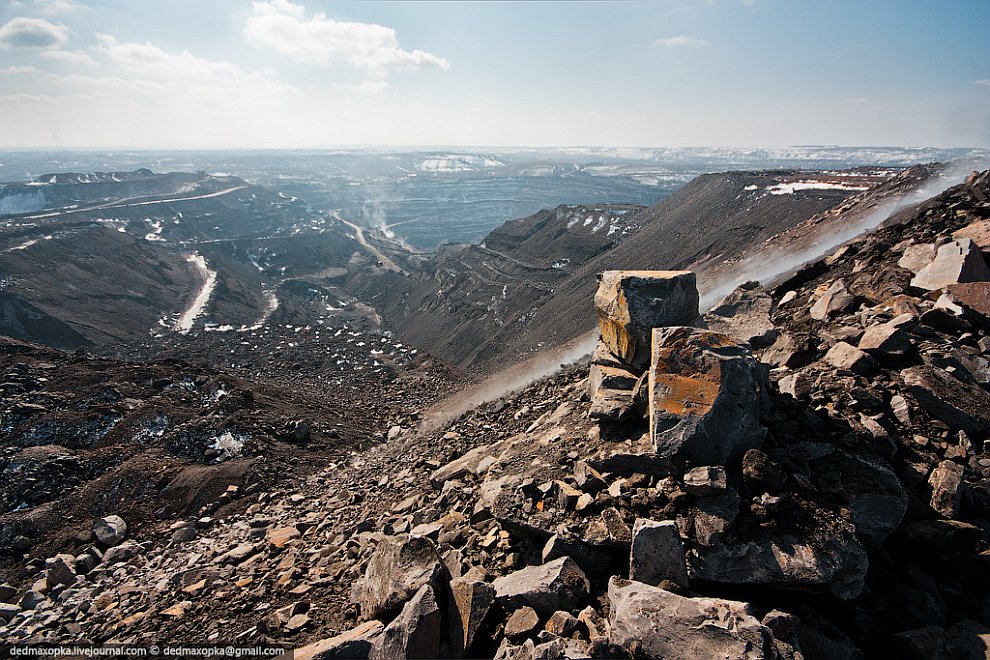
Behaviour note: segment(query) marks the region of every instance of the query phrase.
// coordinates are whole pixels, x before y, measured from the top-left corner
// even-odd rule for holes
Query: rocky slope
[[[631,312],[640,297],[613,306],[607,277],[597,300],[603,339],[591,365],[577,365],[429,432],[408,415],[370,448],[339,457],[299,482],[227,491],[195,511],[123,531],[113,502],[81,519],[79,536],[32,550],[24,541],[8,543],[3,637],[11,642],[69,640],[98,642],[229,641],[292,645],[301,657],[536,657],[982,658],[990,648],[989,498],[990,366],[990,274],[982,250],[990,248],[990,171],[893,216],[882,228],[815,262],[770,292],[748,284],[691,326],[650,328],[683,319],[699,299],[688,274],[641,275],[644,284],[677,280],[676,310],[659,310],[652,324]],[[650,351],[635,350],[649,335]]]

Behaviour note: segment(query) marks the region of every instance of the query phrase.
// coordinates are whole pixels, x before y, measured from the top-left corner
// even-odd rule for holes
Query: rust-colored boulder
[[[634,369],[642,371],[650,365],[650,333],[654,327],[684,325],[692,323],[699,315],[699,298],[695,274],[689,271],[606,271],[601,274],[595,304],[602,340],[609,352]]]
[[[748,449],[761,447],[766,430],[760,423],[760,411],[766,385],[766,372],[746,346],[725,335],[688,327],[656,328],[653,333],[653,351],[650,375],[650,434],[657,454],[664,457],[681,458],[693,465],[723,465],[740,458]]]

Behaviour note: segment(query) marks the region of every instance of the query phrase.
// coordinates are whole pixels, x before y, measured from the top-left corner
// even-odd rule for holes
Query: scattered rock
[[[424,537],[401,538],[386,539],[381,542],[369,561],[363,579],[356,582],[352,589],[352,601],[358,604],[363,618],[375,618],[397,612],[424,584],[438,589],[448,581],[449,573],[432,541]]]
[[[904,370],[901,375],[910,392],[925,410],[951,427],[961,429],[972,435],[978,435],[990,430],[990,418],[986,415],[990,407],[990,394],[978,386],[970,385],[952,376],[943,370],[929,366],[919,366]]]
[[[373,641],[384,631],[384,626],[380,621],[372,620],[363,623],[351,630],[336,636],[309,644],[293,651],[293,660],[346,660],[368,658],[371,652]]]
[[[507,620],[505,626],[504,634],[509,640],[517,641],[528,636],[538,628],[540,623],[539,616],[533,608],[527,606],[523,606],[513,611]]]
[[[700,497],[719,495],[726,491],[727,485],[725,468],[718,466],[702,466],[690,470],[683,475],[684,490],[690,494]]]
[[[749,343],[754,349],[768,347],[777,339],[777,331],[770,317],[773,307],[773,302],[771,297],[758,282],[748,282],[735,289],[716,306],[704,314],[704,320],[708,329],[714,332],[728,335],[741,342]]]
[[[948,460],[944,460],[934,469],[929,478],[929,482],[932,487],[931,507],[945,518],[953,519],[958,516],[962,495],[964,467]]]
[[[840,341],[833,346],[825,355],[825,361],[836,369],[853,373],[859,375],[867,375],[876,369],[877,364],[873,357],[848,343]]]
[[[450,597],[448,602],[451,648],[454,655],[460,657],[470,648],[483,621],[488,614],[495,600],[495,590],[491,585],[481,581],[461,578],[451,580],[450,587]]]
[[[651,585],[658,585],[667,580],[683,588],[688,588],[688,576],[684,556],[684,547],[679,534],[677,524],[673,521],[664,521],[660,522],[644,519],[637,519],[633,527],[630,560],[630,579]]]
[[[590,583],[577,564],[570,557],[564,557],[540,566],[532,566],[496,579],[493,584],[497,601],[510,610],[525,606],[532,607],[540,616],[548,618],[556,611],[562,609],[567,610],[577,608],[587,598],[590,588]]]
[[[402,660],[406,658],[435,658],[439,656],[443,635],[442,617],[432,587],[428,584],[423,584],[411,599],[405,604],[400,613],[374,642],[369,657],[373,660]]]
[[[608,636],[609,642],[636,657],[675,658],[686,660],[707,660],[711,658],[757,659],[774,657],[769,650],[773,648],[773,634],[755,618],[751,605],[742,602],[708,598],[688,598],[656,587],[612,577],[608,586],[610,632]]]
[[[76,580],[75,563],[75,557],[65,554],[59,554],[54,557],[48,558],[45,562],[45,577],[47,585],[50,588],[60,585],[70,585]]]

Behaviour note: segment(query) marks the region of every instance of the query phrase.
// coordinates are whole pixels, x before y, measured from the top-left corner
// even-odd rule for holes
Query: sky
[[[0,148],[318,148],[342,146],[614,146],[639,147],[796,145],[990,147],[990,0],[657,0],[650,2],[511,2],[492,3],[338,2],[289,0],[0,0]]]

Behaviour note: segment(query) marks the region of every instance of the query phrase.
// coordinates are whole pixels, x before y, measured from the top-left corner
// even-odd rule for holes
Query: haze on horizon
[[[990,147],[990,4],[984,0],[907,1],[681,0],[595,3],[420,3],[318,2],[314,0],[184,0],[138,4],[121,0],[9,0],[0,7],[0,148],[212,149],[223,148],[311,148],[337,146],[727,146],[813,144],[958,147]]]

